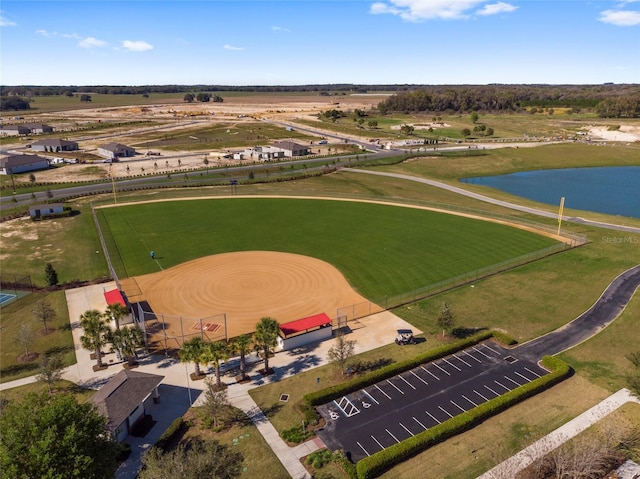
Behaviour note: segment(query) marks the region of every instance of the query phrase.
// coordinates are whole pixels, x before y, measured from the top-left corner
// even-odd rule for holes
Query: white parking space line
[[[391,400],[391,397],[388,395],[387,395],[377,384],[373,386],[375,387],[385,396],[390,400]]]
[[[477,404],[464,395],[462,395],[463,398],[472,404],[477,407],[479,405]]]
[[[436,363],[433,363],[433,365],[440,369],[442,371],[449,376],[451,375],[450,373],[445,370]]]
[[[451,418],[453,418],[453,415],[452,415],[443,408],[440,406],[437,407]]]
[[[459,408],[462,412],[466,412],[467,411],[452,400],[449,401],[455,406]]]
[[[531,380],[525,376],[516,371],[513,372],[520,377],[525,380],[526,383],[530,382]]]
[[[398,377],[399,377],[413,389],[416,390],[415,386],[414,386],[409,382],[401,375],[398,375]]]
[[[402,394],[404,395],[405,393],[389,380],[386,380],[386,382],[393,386],[396,389]]]
[[[534,371],[531,370],[527,367],[523,368],[537,377],[539,378],[542,376],[540,375]]]
[[[431,417],[435,422],[436,420],[436,423],[441,424],[441,421],[440,421],[427,411],[424,412]]]
[[[443,358],[444,363],[445,362],[454,368],[458,371],[461,371],[461,369],[456,366],[449,361],[445,358]]]
[[[474,360],[479,363],[482,363],[482,361],[478,359],[474,356],[469,353],[466,350],[462,352]]]
[[[363,388],[362,392],[374,402],[378,405],[379,405],[379,402],[365,390]]]
[[[399,440],[387,429],[384,430],[398,443],[400,443],[400,440]]]
[[[496,380],[494,380],[495,383],[507,391],[511,391],[511,389],[507,387],[500,382]]]
[[[424,430],[427,430],[428,429],[424,424],[420,422],[417,418],[413,417],[413,418],[418,424],[424,428]]]
[[[401,427],[405,429],[411,436],[415,436],[415,434],[413,433],[406,427],[401,423],[399,423]]]
[[[367,456],[371,456],[370,455],[366,449],[358,442],[357,441],[357,445],[364,451]]]
[[[477,391],[475,390],[473,390],[474,392],[486,401],[488,401],[490,400],[483,395]]]
[[[496,392],[496,391],[489,387],[490,386],[485,385],[484,387],[494,394],[496,395],[496,397],[500,396],[500,394]]]
[[[333,401],[336,406],[340,409],[344,416],[348,418],[360,413],[360,410],[345,396],[338,401]]]
[[[440,381],[440,378],[439,378],[427,369],[421,366],[421,370],[422,369],[426,372],[432,376],[437,380]]]
[[[489,356],[482,351],[480,350],[475,346],[473,346],[475,347],[471,348],[480,354],[486,357],[486,358],[490,358],[490,356]]]
[[[428,383],[422,378],[414,372],[412,371],[409,372],[415,376],[415,377],[421,381],[426,385],[428,385]]]
[[[464,364],[469,367],[471,367],[471,365],[467,362],[458,356],[455,355],[455,354],[451,355],[460,361]]]
[[[522,385],[520,384],[514,380],[509,377],[505,375],[504,374],[505,379],[509,380],[510,381],[518,386]]]
[[[493,349],[486,344],[482,344],[482,346],[488,349],[494,353],[495,354],[499,356],[503,355],[500,352]]]
[[[385,448],[372,434],[371,437],[378,445],[383,451]]]

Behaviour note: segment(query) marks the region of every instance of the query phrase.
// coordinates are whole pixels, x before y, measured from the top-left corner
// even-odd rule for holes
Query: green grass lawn
[[[0,316],[1,340],[2,346],[0,354],[0,382],[5,382],[37,374],[39,365],[38,359],[28,362],[23,362],[19,359],[21,354],[25,353],[25,348],[23,344],[17,341],[22,325],[27,325],[30,332],[30,339],[27,344],[27,350],[41,355],[60,354],[66,366],[75,364],[76,360],[65,295],[64,291],[51,292],[39,291],[23,297],[3,307]],[[46,325],[53,331],[48,334],[42,334],[43,324],[34,318],[33,310],[37,302],[43,300],[47,301],[55,311],[56,315],[55,319]]]
[[[111,257],[119,256],[123,261],[116,266],[123,278],[157,271],[157,265],[149,260],[149,251],[154,250],[158,256],[160,265],[165,269],[202,256],[233,251],[265,250],[290,252],[319,258],[336,266],[360,293],[371,299],[403,293],[555,244],[553,240],[521,230],[486,222],[415,209],[350,202],[282,199],[219,199],[141,204],[98,210],[104,233],[111,237]]]

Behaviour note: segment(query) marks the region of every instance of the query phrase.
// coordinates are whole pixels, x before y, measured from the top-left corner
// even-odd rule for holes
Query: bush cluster
[[[169,449],[172,443],[177,437],[180,434],[186,429],[186,424],[181,417],[176,418],[162,434],[154,446],[166,451]]]

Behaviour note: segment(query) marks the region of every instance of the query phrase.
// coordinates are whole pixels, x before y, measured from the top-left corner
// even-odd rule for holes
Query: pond
[[[599,167],[541,170],[522,172],[504,175],[461,179],[460,182],[487,186],[535,201],[559,206],[561,197],[565,197],[565,208],[568,208],[629,217],[640,218],[640,166],[622,166],[620,167]]]

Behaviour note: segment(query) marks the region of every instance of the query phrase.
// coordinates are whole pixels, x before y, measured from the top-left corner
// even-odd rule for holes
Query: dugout
[[[285,323],[280,325],[279,337],[277,339],[279,347],[283,350],[291,350],[309,343],[321,341],[332,337],[332,321],[326,313],[321,313],[316,315]]]
[[[115,304],[116,303],[129,308],[122,293],[119,289],[114,289],[109,291],[104,291],[104,297],[107,305]],[[120,318],[118,322],[120,325],[131,324],[133,323],[133,315],[131,313],[122,318]]]

